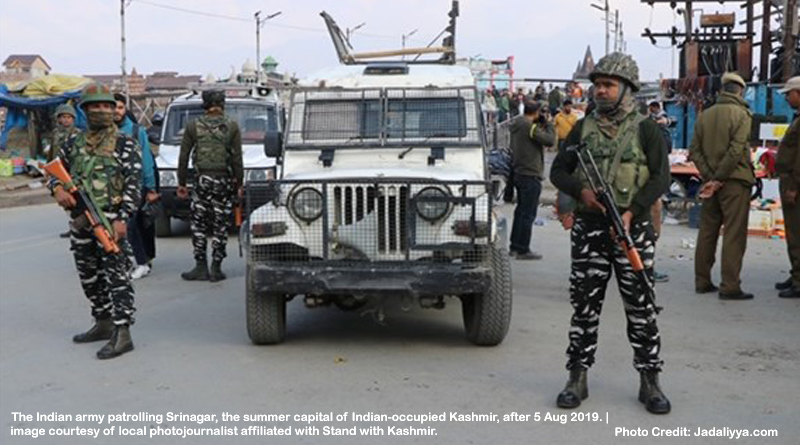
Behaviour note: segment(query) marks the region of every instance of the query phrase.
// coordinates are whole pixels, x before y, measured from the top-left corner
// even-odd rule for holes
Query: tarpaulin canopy
[[[41,96],[38,98],[32,98],[10,94],[7,88],[4,84],[0,84],[0,106],[6,107],[11,109],[16,108],[33,110],[54,107],[66,102],[70,99],[77,99],[80,95],[80,90],[66,92],[53,96]]]
[[[51,74],[46,76],[36,78],[30,81],[24,89],[21,95],[31,98],[40,98],[56,96],[82,89],[87,84],[92,81],[86,77],[58,74]]]
[[[0,134],[0,150],[5,150],[9,134],[13,128],[25,128],[29,122],[24,111],[54,112],[57,106],[71,100],[74,104],[79,97],[83,86],[88,83],[91,79],[75,76],[54,74],[34,79],[28,82],[22,91],[11,95],[8,85],[0,84],[0,107],[8,107],[8,114],[6,118],[6,123]],[[79,107],[75,107],[77,114],[76,125],[82,128],[85,124],[85,117]]]

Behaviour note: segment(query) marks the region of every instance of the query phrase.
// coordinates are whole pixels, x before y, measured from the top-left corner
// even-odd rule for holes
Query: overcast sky
[[[356,51],[399,48],[402,34],[418,29],[407,45],[424,46],[446,26],[451,0],[130,0],[126,10],[127,57],[128,72],[135,67],[140,74],[164,71],[227,77],[233,66],[238,72],[246,58],[255,59],[255,23],[252,15],[259,9],[265,15],[278,11],[283,13],[263,26],[261,34],[261,56],[272,55],[280,62],[279,70],[302,75],[339,63],[319,13],[324,10],[331,14],[342,29],[366,23],[351,39]],[[461,0],[457,39],[458,57],[477,56],[498,60],[514,54],[517,77],[570,77],[589,44],[597,61],[604,54],[604,31],[601,11],[591,8],[589,0]],[[58,73],[79,74],[112,74],[120,72],[120,1],[113,0],[0,0],[0,61],[10,54],[40,54]],[[662,39],[658,49],[640,35],[645,26],[660,32],[681,21],[667,5],[648,6],[637,0],[610,0],[611,10],[619,9],[630,54],[638,60],[643,79],[657,79],[660,74],[671,77],[671,50]],[[224,19],[166,9],[154,3],[242,19]],[[725,11],[725,7],[716,3],[703,3],[706,12]],[[743,18],[741,10],[732,3],[727,12],[737,11],[737,20]]]

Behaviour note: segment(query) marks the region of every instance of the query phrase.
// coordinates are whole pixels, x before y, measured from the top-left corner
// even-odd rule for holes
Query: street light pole
[[[419,30],[417,29],[415,29],[410,32],[402,35],[402,49],[405,49],[407,39],[413,35]],[[402,59],[405,59],[405,55],[404,56],[403,54]]]
[[[123,88],[126,98],[126,108],[130,107],[130,102],[128,82],[126,68],[126,47],[125,24],[125,2],[128,0],[120,0],[121,28],[121,68],[122,72]]]
[[[367,24],[364,22],[361,23],[352,28],[347,28],[346,31],[346,39],[348,44],[352,49],[352,45],[350,45],[350,39],[352,35],[353,35],[355,31],[365,26]]]
[[[261,81],[261,70],[260,45],[260,29],[266,21],[276,17],[282,13],[281,11],[271,14],[267,16],[262,20],[260,17],[261,11],[257,11],[254,15],[256,22],[256,59],[257,77],[256,84],[259,84]]]

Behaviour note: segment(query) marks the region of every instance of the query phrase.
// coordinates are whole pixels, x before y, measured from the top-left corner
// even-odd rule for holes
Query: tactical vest
[[[86,142],[85,133],[80,133],[76,138],[73,146],[74,150],[70,160],[70,172],[77,186],[82,188],[93,197],[99,208],[105,211],[115,211],[123,201],[124,178],[121,162],[116,158],[116,153],[122,150],[125,143],[125,139],[122,134],[118,133],[116,138],[105,138],[98,147],[90,147]]]
[[[611,189],[618,208],[627,209],[631,206],[633,199],[639,190],[645,185],[649,178],[649,170],[646,157],[641,145],[638,131],[640,123],[647,118],[637,113],[632,113],[621,124],[616,138],[611,139],[602,134],[594,116],[590,115],[584,120],[581,135],[582,142],[586,143],[586,149],[590,151],[597,165],[599,171]],[[589,182],[581,172],[580,177],[584,187],[590,189]]]
[[[231,155],[231,149],[232,141],[230,121],[224,117],[215,117],[202,116],[195,121],[197,141],[193,151],[193,164],[198,174],[221,175],[232,176]]]

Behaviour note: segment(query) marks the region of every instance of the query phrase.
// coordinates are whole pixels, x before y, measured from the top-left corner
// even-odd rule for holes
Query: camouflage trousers
[[[612,241],[609,227],[603,218],[585,217],[579,214],[576,219],[571,234],[571,253],[570,298],[574,311],[569,332],[569,340],[567,369],[583,368],[588,369],[595,361],[600,316],[608,282],[613,269],[624,306],[627,322],[627,335],[634,352],[633,365],[636,370],[660,370],[663,362],[659,357],[661,344],[654,308],[648,304],[625,253],[619,245]],[[631,235],[643,261],[646,272],[652,282],[653,267],[655,251],[655,236],[652,223],[646,220],[632,223]]]
[[[134,293],[127,271],[129,264],[128,258],[122,253],[114,255],[106,253],[102,246],[97,240],[91,230],[71,228],[71,247],[79,277],[85,295],[90,302],[92,316],[97,319],[105,319],[112,316],[115,325],[129,325],[134,323]]]
[[[227,235],[232,209],[232,181],[228,178],[219,178],[202,175],[197,177],[193,188],[191,200],[191,220],[192,242],[194,250],[194,258],[198,261],[206,261],[208,238],[212,236],[212,261],[222,261],[226,256]]]

